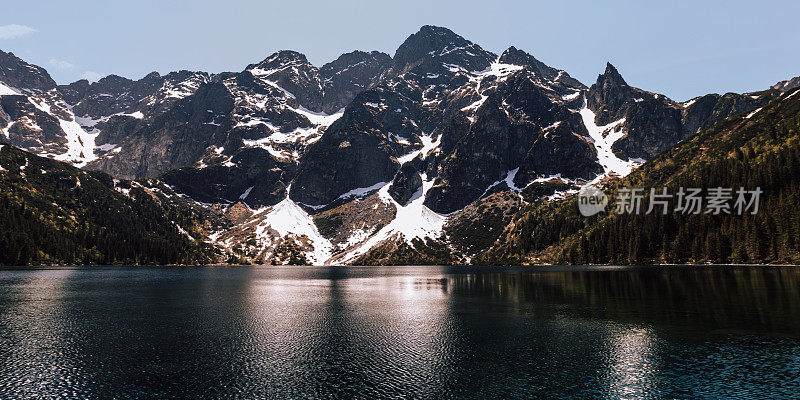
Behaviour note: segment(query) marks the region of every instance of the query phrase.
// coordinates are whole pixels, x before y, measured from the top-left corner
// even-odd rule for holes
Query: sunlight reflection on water
[[[554,269],[409,267],[403,268],[97,268],[0,270],[0,398],[131,398],[152,397],[175,398],[476,398],[735,398],[767,393],[780,399],[800,392],[800,321],[800,272],[794,269],[676,268]]]

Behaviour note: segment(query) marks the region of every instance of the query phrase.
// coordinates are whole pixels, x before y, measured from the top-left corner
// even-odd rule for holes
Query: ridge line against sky
[[[378,50],[391,55],[406,38],[426,24],[446,27],[497,55],[512,45],[533,55],[547,64],[563,70],[590,86],[609,60],[631,85],[664,94],[678,101],[713,92],[744,92],[762,90],[779,81],[800,75],[800,36],[787,16],[800,14],[800,2],[785,0],[748,1],[736,0],[678,1],[665,4],[627,0],[523,1],[431,1],[412,0],[391,4],[364,0],[312,1],[303,2],[238,0],[225,1],[164,1],[115,2],[46,0],[42,2],[5,4],[0,20],[0,50],[11,51],[26,61],[46,68],[58,83],[68,83],[83,78],[94,80],[111,73],[137,80],[155,70],[162,74],[182,69],[212,72],[239,71],[278,50],[289,49],[303,53],[317,67],[353,50]]]

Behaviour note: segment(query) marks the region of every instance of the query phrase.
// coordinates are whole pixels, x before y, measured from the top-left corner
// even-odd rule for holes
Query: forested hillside
[[[213,260],[210,246],[197,241],[190,234],[199,224],[202,218],[190,210],[167,204],[135,182],[118,182],[101,172],[85,172],[61,162],[36,156],[0,142],[0,265],[77,264],[186,264],[207,263]]]
[[[800,128],[800,95],[796,90],[788,92],[759,110],[730,118],[716,126],[691,137],[649,161],[624,179],[610,182],[603,188],[611,201],[605,212],[588,218],[579,214],[576,196],[560,202],[545,202],[532,205],[522,212],[490,250],[479,257],[480,263],[529,263],[544,262],[578,264],[593,263],[762,263],[800,263]],[[674,195],[681,188],[732,188],[734,193],[741,187],[748,190],[761,189],[760,206],[757,214],[686,214],[674,212],[675,198],[670,201],[669,213],[616,214],[613,210],[619,188],[643,188],[645,193],[665,187]]]

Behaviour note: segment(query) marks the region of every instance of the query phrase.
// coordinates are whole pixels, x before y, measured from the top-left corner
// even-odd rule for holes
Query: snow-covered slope
[[[604,126],[598,126],[595,121],[596,115],[584,104],[580,111],[583,122],[592,140],[592,142],[597,152],[599,162],[603,167],[604,171],[604,175],[598,176],[599,179],[606,175],[614,174],[621,177],[628,175],[634,168],[645,161],[640,159],[634,160],[621,160],[612,150],[612,145],[624,135],[624,131],[619,126],[625,122],[624,118],[613,122]]]
[[[228,221],[211,227],[210,241],[238,259],[266,263],[336,263],[367,259],[376,247],[430,238],[450,249],[447,224],[495,215],[496,207],[562,197],[610,175],[625,176],[646,159],[691,134],[734,114],[758,110],[789,82],[772,91],[745,94],[707,95],[682,103],[628,85],[610,63],[591,88],[513,46],[498,56],[443,27],[425,26],[402,43],[393,56],[377,52],[352,51],[321,67],[313,66],[302,53],[282,50],[237,72],[213,74],[183,70],[163,75],[154,72],[136,81],[112,75],[95,82],[81,81],[58,86],[43,69],[0,51],[0,139],[33,152],[90,169],[99,169],[119,179],[159,179],[180,195]]]
[[[84,166],[95,159],[95,140],[97,133],[83,129],[69,107],[60,97],[55,89],[44,92],[16,90],[0,81],[0,131],[6,140],[14,145],[39,155],[53,158],[60,161],[68,162],[80,167]]]
[[[390,185],[384,185],[378,192],[379,196],[382,201],[395,207],[396,213],[393,219],[385,226],[353,249],[348,251],[339,258],[339,262],[348,263],[365,254],[371,249],[385,241],[394,240],[401,240],[410,241],[416,238],[429,238],[436,239],[440,237],[443,232],[443,228],[448,216],[434,212],[423,204],[425,195],[433,185],[433,179],[429,180],[423,175],[423,183],[417,194],[407,204],[403,205],[394,200],[388,192]]]

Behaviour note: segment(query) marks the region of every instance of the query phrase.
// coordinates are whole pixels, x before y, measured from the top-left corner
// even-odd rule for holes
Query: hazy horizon
[[[318,67],[346,52],[378,50],[392,55],[405,38],[427,24],[446,27],[497,55],[512,45],[532,54],[548,65],[561,69],[590,86],[609,60],[630,84],[681,101],[711,92],[744,92],[762,90],[779,81],[800,75],[800,55],[790,49],[797,48],[800,38],[782,16],[798,14],[800,4],[787,1],[746,2],[742,1],[711,1],[700,4],[643,4],[623,0],[604,2],[578,1],[565,4],[549,1],[500,1],[491,6],[479,1],[447,1],[432,3],[415,0],[400,4],[380,4],[359,0],[346,0],[335,3],[312,1],[301,6],[283,2],[266,3],[243,0],[227,2],[222,6],[211,1],[158,3],[150,0],[137,3],[105,4],[82,0],[65,3],[49,1],[34,5],[18,3],[8,6],[0,20],[0,50],[11,51],[25,61],[44,67],[59,84],[66,84],[84,78],[95,80],[110,73],[137,80],[154,70],[162,74],[182,69],[212,72],[239,71],[281,49],[295,50],[304,54]]]

